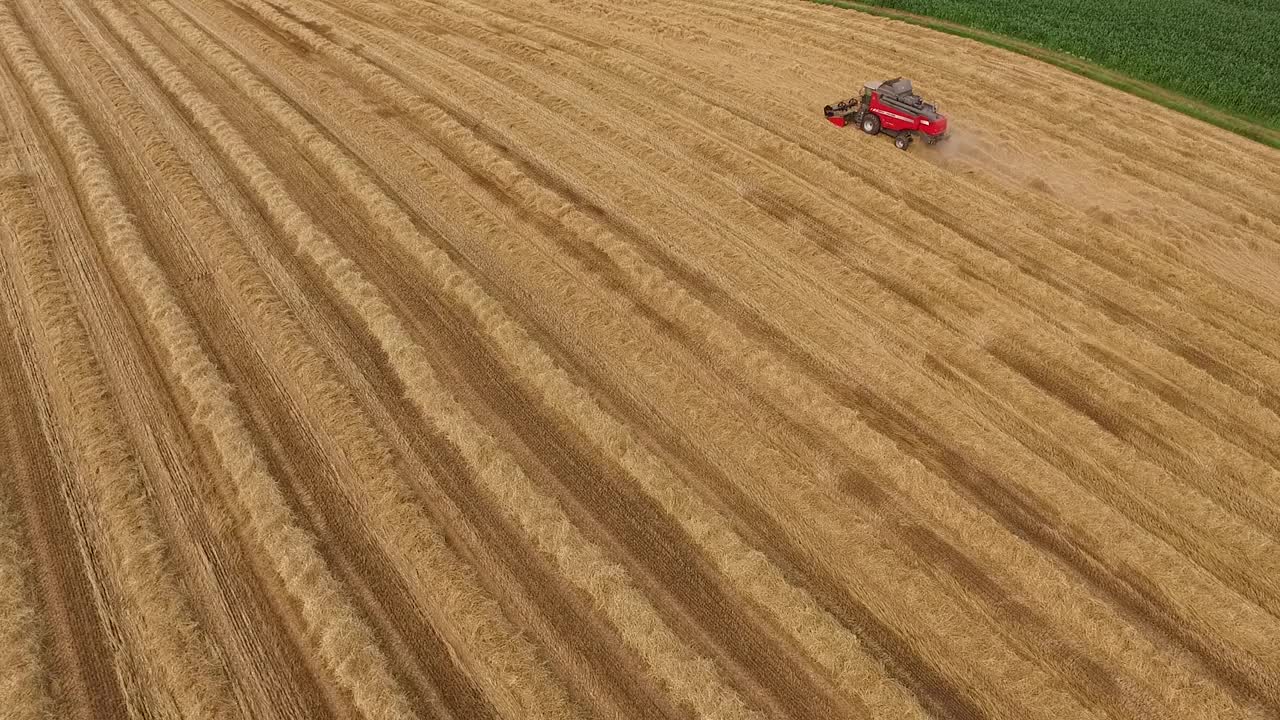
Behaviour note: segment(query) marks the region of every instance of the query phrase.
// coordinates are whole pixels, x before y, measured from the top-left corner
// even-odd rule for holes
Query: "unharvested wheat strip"
[[[16,28],[7,9],[0,9],[0,34],[5,40],[5,49],[25,61],[19,65],[32,91],[46,100],[49,121],[67,141],[77,161],[73,169],[85,188],[89,204],[105,222],[105,238],[119,272],[131,282],[146,307],[149,319],[167,351],[172,370],[186,386],[196,404],[196,420],[211,432],[245,504],[258,538],[303,606],[321,649],[356,696],[358,704],[373,718],[396,718],[413,716],[368,638],[369,634],[320,564],[306,536],[290,524],[287,509],[245,431],[226,387],[201,349],[188,322],[177,307],[159,269],[145,253],[91,135]],[[182,693],[175,692],[187,717],[204,717],[225,711],[225,701],[213,706],[209,678],[183,677]],[[156,650],[172,648],[189,622],[171,620],[158,627],[149,622],[129,626],[155,629],[148,645]],[[158,663],[163,671],[175,677],[194,662]],[[187,642],[185,650],[192,653],[198,646]],[[158,610],[151,617],[165,617]],[[174,658],[182,655],[171,649]]]
[[[11,426],[0,429],[0,669],[0,705],[11,720],[39,720],[53,716],[48,674],[42,638],[45,619],[38,616],[35,589],[30,581],[31,555],[21,532],[21,522],[12,493],[17,481],[12,475],[17,464],[10,461],[10,456],[20,450],[8,441],[13,432],[37,432],[36,428],[22,428]],[[7,356],[0,359],[0,387],[27,382],[18,371],[16,353],[9,353],[14,340],[7,318],[0,317],[0,331],[7,336],[0,340],[0,351]],[[5,257],[0,257],[0,283],[8,284],[9,263]],[[10,179],[0,177],[0,196],[7,194]],[[7,221],[0,220],[0,236],[12,233]],[[0,422],[8,423],[14,416],[0,411]],[[0,199],[0,209],[9,204]],[[7,239],[0,247],[9,247]],[[0,297],[10,296],[6,291]]]
[[[29,199],[4,213],[14,230],[13,256],[31,302],[32,324],[37,327],[43,361],[59,382],[52,383],[60,433],[78,471],[75,484],[85,515],[100,562],[98,602],[124,634],[120,670],[120,681],[149,696],[155,707],[195,718],[225,718],[230,703],[222,668],[210,662],[209,642],[195,622],[172,572],[147,503],[138,465],[132,460],[119,419],[110,402],[102,370],[53,260],[51,230]],[[86,195],[96,192],[96,179],[79,175],[85,168],[84,145],[64,132],[70,106],[46,71],[9,7],[0,7],[0,36],[9,62],[57,136]],[[27,104],[6,83],[3,93],[17,132],[24,133],[28,149],[42,146],[35,132],[19,114]],[[58,162],[52,157],[38,157],[33,163]]]
[[[609,438],[604,442],[609,443],[613,443],[629,441],[633,441],[633,439],[628,438],[624,435],[620,435],[619,438]],[[985,651],[990,653],[990,647]],[[633,464],[632,468],[636,467]],[[596,412],[600,412],[597,409]],[[512,353],[515,354],[520,354],[518,353]],[[557,394],[559,393],[554,393]]]
[[[208,261],[223,265],[217,276],[229,278],[224,297],[252,321],[249,326],[269,331],[258,335],[258,346],[268,348],[280,366],[292,369],[286,380],[296,403],[311,410],[310,417],[344,452],[331,458],[353,481],[348,498],[400,562],[399,571],[427,594],[425,606],[432,608],[437,629],[446,635],[510,717],[558,717],[566,713],[564,699],[539,666],[533,650],[487,596],[479,591],[473,570],[461,564],[395,478],[390,451],[374,433],[368,417],[335,376],[304,331],[203,196],[192,177],[185,174],[170,180],[186,198],[182,204],[209,243],[200,245]],[[255,188],[266,206],[281,206],[283,194],[261,162],[215,108],[194,91],[176,68],[135,32],[112,6],[101,6],[102,14],[139,54],[179,103],[186,107]],[[163,142],[147,127],[138,128],[153,149]],[[181,161],[173,157],[156,160],[180,168]],[[152,105],[152,112],[166,112],[163,106]],[[118,101],[128,108],[128,97]],[[138,89],[154,103],[159,101]]]
[[[702,713],[722,713],[726,717],[755,717],[733,690],[720,681],[713,666],[688,652],[666,627],[648,602],[634,590],[623,569],[609,562],[567,519],[556,503],[537,490],[505,451],[492,446],[492,440],[440,385],[422,349],[411,342],[400,323],[378,293],[336,249],[332,241],[298,213],[285,220],[291,231],[301,236],[303,246],[338,287],[349,288],[348,299],[365,318],[392,359],[424,416],[432,419],[461,450],[486,487],[547,553],[553,555],[567,577],[600,599],[614,623],[676,695]],[[318,146],[316,155],[334,166],[335,173],[360,190],[361,199],[378,207],[376,190],[328,144],[231,56],[196,33],[194,26],[166,7],[152,9],[189,42],[231,67],[232,71],[274,114],[285,116],[284,126],[299,133],[299,141]],[[434,249],[433,263],[444,286],[465,286],[467,281],[440,250]]]

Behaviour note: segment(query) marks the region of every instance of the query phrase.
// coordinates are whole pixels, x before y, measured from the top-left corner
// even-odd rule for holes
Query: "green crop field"
[[[861,0],[862,4],[915,13],[1029,42],[1071,55],[1159,86],[1274,129],[1280,129],[1280,0]]]

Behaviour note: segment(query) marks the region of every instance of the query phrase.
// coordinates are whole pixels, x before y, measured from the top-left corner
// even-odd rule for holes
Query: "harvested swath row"
[[[597,597],[624,636],[677,695],[702,712],[717,712],[734,717],[754,717],[734,691],[717,679],[714,667],[688,652],[671,634],[645,599],[634,591],[625,571],[602,556],[565,517],[556,503],[534,487],[517,464],[503,451],[439,382],[421,347],[410,342],[399,320],[351,262],[337,256],[331,240],[310,227],[316,261],[330,274],[362,288],[350,298],[388,353],[424,417],[449,437],[505,512],[517,520],[543,551],[555,557],[565,576]],[[440,250],[419,234],[402,212],[388,201],[346,157],[342,150],[319,135],[308,123],[237,60],[167,6],[151,6],[153,12],[190,43],[218,62],[287,128],[296,132],[298,141],[308,147],[368,205],[368,213],[404,243],[415,246],[419,258],[439,283],[475,312],[478,321],[491,332],[517,332],[504,323],[503,312]]]
[[[117,411],[111,404],[104,374],[51,253],[53,238],[49,222],[29,199],[20,200],[4,214],[16,241],[11,253],[30,322],[36,329],[42,368],[61,381],[50,385],[60,443],[78,470],[69,501],[77,505],[84,533],[80,550],[91,565],[96,599],[122,645],[124,663],[119,669],[128,692],[150,696],[149,702],[193,718],[224,718],[230,706],[223,669],[208,662],[208,640],[192,619],[190,607],[174,579],[147,502],[140,470],[125,442]],[[125,221],[121,211],[104,200],[107,180],[96,159],[91,139],[77,123],[72,108],[46,70],[9,6],[0,8],[0,32],[7,60],[24,85],[28,97],[41,97],[41,104],[17,99],[5,78],[5,108],[40,107],[49,132],[56,138],[87,204],[103,232]],[[23,127],[28,118],[9,115],[13,130],[34,137],[34,131]],[[24,164],[40,168],[44,157]]]
[[[186,175],[171,180],[184,195],[175,205],[192,214],[187,223],[210,241],[199,245],[211,262],[216,258],[221,268],[215,277],[228,277],[224,298],[261,333],[253,344],[271,351],[273,364],[290,369],[290,399],[308,412],[307,422],[333,438],[342,454],[330,456],[329,461],[350,476],[347,487],[334,490],[344,498],[343,505],[358,510],[362,528],[366,526],[380,538],[394,539],[390,546],[402,576],[423,580],[413,584],[429,592],[422,605],[443,611],[431,624],[456,633],[449,644],[460,650],[472,644],[482,648],[475,654],[492,659],[479,679],[537,677],[530,659],[512,661],[505,648],[519,648],[517,636],[492,610],[491,603],[476,595],[474,578],[461,573],[456,561],[397,484],[389,450],[374,433],[366,417],[317,356],[295,320],[287,311],[243,249],[230,240],[230,231],[193,185],[193,180]],[[535,694],[521,702],[508,702],[512,714],[532,712],[528,708],[554,709],[558,702]],[[243,151],[252,164],[242,171],[250,178],[263,169],[237,136],[229,135],[223,139],[229,149]],[[193,118],[207,117],[210,127],[226,132],[225,121],[206,103],[193,112]],[[162,144],[148,128],[142,128],[149,149]],[[175,168],[183,165],[171,155],[152,161]],[[115,106],[125,108],[132,105],[128,96],[120,95]],[[503,697],[504,689],[493,687],[493,695]],[[139,120],[140,112],[127,115],[131,121]],[[267,204],[276,196],[262,192]],[[488,618],[476,609],[489,608]],[[424,579],[427,573],[445,578]],[[158,72],[173,71],[169,65]]]
[[[38,426],[30,423],[29,407],[23,401],[28,383],[22,369],[20,352],[16,343],[21,321],[11,310],[0,318],[0,387],[10,388],[11,398],[0,406],[0,666],[8,669],[4,679],[0,679],[0,706],[10,708],[16,720],[33,720],[46,714],[50,703],[45,654],[42,647],[47,629],[41,616],[33,567],[34,543],[24,527],[17,495],[20,474],[35,475],[39,470],[32,461],[37,457],[29,452],[30,435],[38,435]],[[13,241],[6,236],[14,231],[7,222],[11,194],[21,197],[29,191],[26,179],[9,147],[10,133],[4,116],[0,114],[0,216],[0,235],[6,248]],[[0,253],[0,295],[7,307],[16,310],[18,306],[9,277],[8,253]]]
[[[264,470],[261,458],[249,438],[226,386],[198,344],[188,319],[181,314],[160,270],[146,254],[92,137],[37,58],[6,8],[0,11],[0,31],[6,39],[6,48],[28,62],[18,64],[30,86],[40,93],[51,123],[75,151],[75,172],[83,182],[96,217],[109,219],[102,232],[118,271],[132,285],[147,309],[148,319],[167,350],[171,371],[182,381],[195,405],[195,420],[213,436],[264,552],[273,558],[282,578],[303,604],[321,652],[329,657],[341,680],[350,685],[362,709],[372,717],[412,717],[404,700],[388,677],[384,662],[368,639],[368,631],[353,614],[303,536],[290,521],[278,488]],[[183,714],[192,717],[212,716],[225,702],[209,707],[207,678],[185,676],[175,697],[184,703]],[[154,651],[171,646],[187,624],[171,619],[146,646]],[[176,674],[198,663],[192,660],[159,664],[166,672]],[[61,333],[78,325],[68,317],[50,331]],[[91,390],[75,393],[79,401],[98,399]],[[148,623],[129,623],[123,626],[132,630],[155,627]],[[190,641],[183,643],[190,653],[198,647]],[[151,617],[165,617],[157,608]],[[163,588],[159,577],[150,581]],[[140,527],[134,533],[147,538]]]
[[[59,677],[57,706],[65,710],[63,717],[88,717],[89,708],[122,715],[124,710],[114,670],[98,663],[109,654],[88,575],[91,569],[83,560],[77,543],[69,543],[64,539],[76,535],[65,494],[66,474],[55,465],[54,452],[61,448],[41,382],[11,387],[5,405],[13,422],[6,427],[28,431],[15,437],[17,454],[5,463],[14,470],[13,493],[18,496],[32,543],[32,559],[39,567],[40,613],[49,630],[45,645],[50,673]],[[17,250],[0,254],[0,285],[8,319],[24,364],[34,370],[41,367],[32,330],[26,320],[25,299],[19,296],[16,265]],[[16,182],[5,187],[4,194],[16,194],[17,198],[4,198],[0,214],[7,221],[0,225],[0,237],[6,249],[18,247],[12,233],[22,225],[9,225],[10,219],[22,217],[15,202],[28,205],[34,202],[29,184]],[[0,86],[6,99],[12,83],[6,66],[0,61]]]
[[[27,449],[18,437],[22,432],[37,433],[38,429],[25,424],[16,404],[7,399],[0,407],[0,664],[5,670],[0,680],[0,704],[12,720],[35,720],[50,716],[51,710],[48,663],[44,649],[47,616],[41,616],[32,559],[36,556],[25,532],[15,491],[19,481],[16,474],[35,470],[27,464]],[[14,395],[24,392],[27,382],[18,363],[20,359],[10,318],[5,316],[0,323],[0,387],[11,388]],[[0,177],[0,198],[11,192],[16,178]],[[0,254],[0,283],[8,284],[8,261]],[[0,226],[0,236],[11,232],[7,222]],[[0,199],[0,206],[8,218],[8,202]],[[11,299],[11,292],[6,290],[0,297]]]
[[[1233,536],[1233,541],[1238,542],[1240,542],[1238,538],[1234,538]],[[1230,537],[1230,536],[1229,535],[1229,537]],[[1212,544],[1211,545],[1212,547]],[[1243,546],[1242,545],[1242,547],[1243,547]],[[1220,556],[1221,556],[1221,555],[1220,554]]]

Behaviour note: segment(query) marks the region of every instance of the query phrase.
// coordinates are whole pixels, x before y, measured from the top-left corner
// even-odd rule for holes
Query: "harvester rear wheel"
[[[911,143],[912,139],[909,134],[904,133],[899,135],[894,139],[894,143],[897,148],[905,151]]]

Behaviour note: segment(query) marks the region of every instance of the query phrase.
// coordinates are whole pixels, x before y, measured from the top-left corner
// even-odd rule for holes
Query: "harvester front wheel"
[[[880,131],[881,127],[880,121],[876,115],[868,113],[868,114],[864,116],[861,126],[865,133],[871,135],[875,135]]]

